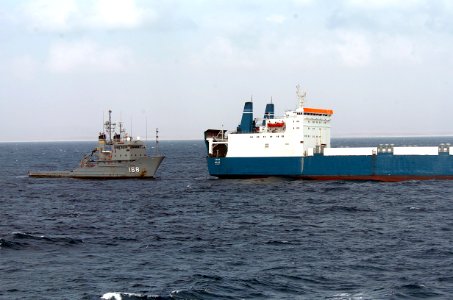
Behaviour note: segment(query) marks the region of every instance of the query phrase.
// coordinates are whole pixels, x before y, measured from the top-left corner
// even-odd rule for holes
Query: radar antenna
[[[158,155],[160,154],[159,147],[159,131],[157,127],[156,129],[156,142],[155,140],[156,148],[156,154]]]
[[[106,130],[109,134],[109,143],[112,144],[112,131],[116,130],[115,129],[116,123],[112,123],[111,119],[111,115],[112,111],[110,109],[109,112],[109,120],[104,123],[105,128]]]
[[[306,91],[302,91],[299,84],[297,85],[296,86],[296,94],[298,98],[299,104],[298,110],[299,109],[303,110],[303,108],[305,104]]]

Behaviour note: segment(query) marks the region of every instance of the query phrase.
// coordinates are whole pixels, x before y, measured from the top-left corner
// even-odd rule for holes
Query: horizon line
[[[330,139],[343,139],[348,138],[352,139],[357,138],[357,139],[372,138],[427,138],[431,137],[435,138],[448,137],[453,138],[453,134],[440,134],[436,135],[420,134],[410,134],[406,135],[373,135],[369,136],[361,135],[344,135],[334,136]],[[72,140],[3,140],[5,141],[0,140],[0,143],[38,143],[61,142],[97,142],[97,140],[74,139]],[[192,138],[183,139],[185,138],[175,139],[159,139],[159,141],[203,141],[203,138],[198,139]],[[154,140],[146,140],[140,139],[141,141],[148,142],[157,142]]]

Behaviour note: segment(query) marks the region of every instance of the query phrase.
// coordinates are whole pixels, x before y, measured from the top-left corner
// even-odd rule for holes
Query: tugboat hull
[[[138,159],[134,161],[127,161],[123,162],[119,161],[112,161],[98,162],[96,165],[92,166],[79,167],[72,171],[52,171],[30,172],[29,177],[52,178],[67,178],[102,179],[117,179],[140,178],[154,178],[157,170],[165,156],[153,156],[151,157],[146,157]]]

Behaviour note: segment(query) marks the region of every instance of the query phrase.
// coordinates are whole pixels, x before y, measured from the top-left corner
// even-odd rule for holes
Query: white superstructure
[[[332,112],[325,110],[322,111],[305,113],[298,111],[287,111],[283,117],[265,120],[264,125],[256,126],[256,132],[250,133],[239,133],[235,132],[228,134],[226,141],[228,148],[227,157],[246,157],[305,156],[309,148],[324,147],[330,147],[330,124]],[[255,119],[257,124],[262,122],[262,119]]]
[[[253,102],[246,102],[241,122],[236,131],[228,133],[224,130],[207,130],[205,136],[208,148],[209,157],[303,157],[312,156],[317,153],[321,153],[325,156],[369,156],[384,153],[400,156],[419,155],[437,155],[441,153],[448,153],[453,156],[453,148],[448,144],[431,147],[397,147],[387,144],[371,147],[331,148],[331,122],[333,111],[329,109],[310,108],[304,106],[306,93],[297,88],[298,106],[295,110],[286,111],[284,115],[279,117],[274,117],[274,107],[272,103],[268,104],[263,118],[253,118]]]
[[[313,155],[314,149],[322,149],[330,146],[331,135],[330,132],[330,124],[333,113],[331,109],[321,109],[304,107],[305,99],[305,93],[301,93],[298,88],[297,94],[299,98],[297,109],[285,112],[284,116],[273,118],[273,103],[272,106],[272,113],[266,110],[264,118],[257,118],[253,119],[253,107],[251,102],[247,102],[244,108],[244,112],[242,122],[237,131],[228,134],[224,131],[214,131],[205,138],[209,144],[209,154],[213,156],[236,157],[279,157],[302,156]],[[250,124],[250,130],[244,130],[243,126],[248,127]]]

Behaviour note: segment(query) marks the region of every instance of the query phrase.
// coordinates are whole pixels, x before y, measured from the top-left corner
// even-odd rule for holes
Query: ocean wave
[[[13,241],[9,241],[4,239],[0,239],[0,249],[8,249],[19,250],[27,246],[29,244],[25,243],[22,243]]]
[[[337,205],[333,205],[333,206],[323,209],[328,212],[337,212],[335,211],[344,212],[352,212],[350,213],[359,212],[372,212],[372,210],[368,208],[360,208],[356,206],[347,206]]]
[[[175,290],[170,293],[170,298],[168,299],[232,299],[234,298],[227,296],[229,295],[222,294],[218,292],[215,292],[209,288],[197,288],[199,289],[181,290]]]
[[[343,293],[338,293],[333,295],[333,296],[326,297],[326,299],[339,300],[358,300],[373,299],[374,297],[369,296],[371,295],[366,295],[362,293],[355,293],[341,292]]]
[[[270,240],[266,242],[266,244],[271,245],[277,245],[275,246],[284,245],[300,245],[301,243],[300,241],[294,240]]]
[[[15,239],[26,239],[33,240],[46,241],[46,242],[62,244],[71,245],[83,243],[83,240],[69,237],[61,236],[52,236],[40,235],[22,232],[13,232],[12,234]]]
[[[184,289],[180,289],[171,291],[168,296],[154,295],[149,295],[142,293],[116,292],[108,292],[102,295],[100,299],[105,300],[147,300],[151,299],[156,300],[184,299],[235,299],[230,296],[228,292],[222,293],[220,289],[216,289],[216,287],[208,288],[210,287],[200,288]],[[204,275],[200,275],[198,276],[205,277]]]
[[[441,293],[437,292],[434,288],[426,285],[422,283],[408,283],[394,288],[395,292],[395,296],[401,298],[428,298],[446,296]]]

